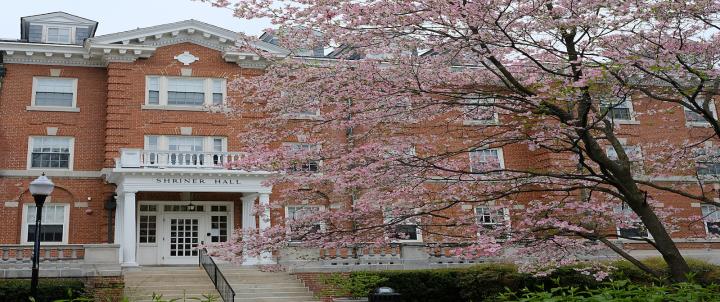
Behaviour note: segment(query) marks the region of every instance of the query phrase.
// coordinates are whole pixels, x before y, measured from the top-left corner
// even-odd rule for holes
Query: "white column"
[[[121,195],[119,195],[116,201],[115,216],[115,226],[113,242],[122,246],[123,234],[122,229],[123,231],[123,207],[124,203],[122,199],[125,198]],[[123,263],[123,251],[121,247],[118,254],[119,258],[119,263]]]
[[[259,228],[261,232],[263,232],[268,229],[271,225],[270,215],[269,198],[270,193],[261,193],[259,196],[259,205],[263,210],[259,214]],[[272,252],[262,252],[259,260],[260,264],[273,264],[275,263],[272,257]]]
[[[253,212],[254,204],[257,198],[257,194],[245,194],[242,198],[242,227],[243,231],[248,231],[256,229],[256,217]],[[243,260],[243,265],[255,265],[259,263],[259,259],[255,257],[245,257]]]
[[[257,197],[257,194],[250,194],[242,197],[242,226],[243,230],[248,230],[256,228],[256,218],[253,212],[254,203]]]
[[[135,192],[123,192],[123,222],[122,241],[123,259],[122,266],[138,266],[136,259],[136,204],[136,196]]]

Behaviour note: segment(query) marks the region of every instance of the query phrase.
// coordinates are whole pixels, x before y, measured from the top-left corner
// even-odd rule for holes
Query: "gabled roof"
[[[193,19],[159,25],[141,28],[115,33],[98,36],[92,40],[96,43],[108,44],[119,43],[123,43],[123,41],[129,41],[159,35],[170,34],[184,30],[197,31],[203,34],[208,34],[231,41],[237,41],[238,35],[236,32],[229,30]]]
[[[21,39],[27,39],[28,27],[30,23],[58,24],[69,25],[78,25],[90,27],[90,37],[94,36],[96,30],[99,22],[64,12],[57,11],[59,12],[54,12],[22,17],[21,18]]]

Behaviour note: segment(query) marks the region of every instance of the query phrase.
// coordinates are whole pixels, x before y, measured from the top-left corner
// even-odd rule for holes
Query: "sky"
[[[134,29],[138,27],[145,27],[189,19],[194,19],[231,30],[256,36],[260,34],[262,30],[271,26],[268,20],[243,20],[232,16],[232,12],[228,9],[212,7],[208,4],[190,0],[124,0],[118,1],[96,0],[33,0],[11,1],[4,0],[0,14],[0,38],[19,39],[20,33],[20,17],[58,11],[62,11],[99,22],[96,35],[100,35]]]

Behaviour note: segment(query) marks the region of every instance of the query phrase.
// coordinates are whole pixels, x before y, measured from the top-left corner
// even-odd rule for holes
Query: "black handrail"
[[[230,285],[225,277],[219,269],[213,259],[208,254],[206,248],[202,248],[199,253],[199,265],[203,267],[208,274],[212,281],[215,287],[220,294],[221,298],[226,302],[234,302],[235,292]]]

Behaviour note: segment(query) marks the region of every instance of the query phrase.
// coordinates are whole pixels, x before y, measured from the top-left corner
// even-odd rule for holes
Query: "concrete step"
[[[250,293],[236,293],[236,298],[249,298],[266,297],[268,296],[280,298],[290,297],[305,298],[313,299],[313,294],[307,291],[303,292],[287,292],[271,291],[273,292]]]
[[[315,302],[319,301],[311,296],[309,297],[264,297],[242,298],[235,298],[234,301],[237,302],[294,302]]]
[[[230,265],[220,265],[219,268],[236,294],[235,301],[251,302],[283,302],[318,301],[310,290],[306,287],[294,276],[284,272],[263,272],[253,267],[241,267]]]
[[[152,301],[152,294],[161,294],[164,300],[181,299],[177,301],[197,301],[205,295],[211,295],[219,298],[219,294],[205,271],[197,266],[186,266],[184,267],[143,267],[125,272],[124,276],[125,282],[124,294],[132,301]]]

